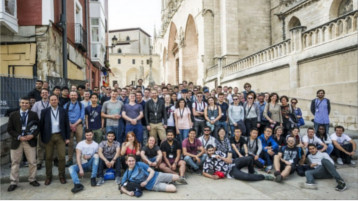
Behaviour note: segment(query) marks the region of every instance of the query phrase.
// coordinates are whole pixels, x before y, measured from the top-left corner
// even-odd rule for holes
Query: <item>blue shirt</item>
[[[259,104],[261,103],[259,101],[257,104],[259,107],[260,113],[261,121],[267,121],[267,120],[263,115],[264,110],[266,103],[267,102],[263,102],[263,104]]]
[[[96,108],[94,108],[90,105],[85,108],[85,115],[89,116],[88,117],[88,128],[94,130],[100,129],[101,127],[101,114],[102,106],[98,104]]]
[[[315,112],[314,121],[315,123],[324,124],[329,124],[328,104],[327,99],[324,98],[321,102],[317,97],[315,100],[315,107],[316,111]]]
[[[127,169],[124,174],[122,178],[121,184],[123,185],[126,181],[130,181],[141,184],[140,183],[145,181],[149,175],[149,172],[147,171],[149,167],[148,165],[142,162],[137,162],[133,170],[131,170]],[[149,181],[145,187],[148,190],[152,190],[153,187],[156,181],[158,176],[158,172],[155,171],[155,173],[151,180]]]
[[[145,109],[145,105],[146,103],[143,99],[141,103],[138,104],[142,105],[143,111],[143,113]],[[146,126],[146,122],[144,116],[141,120],[142,125],[145,126]],[[139,103],[137,101],[136,99],[136,103]]]
[[[120,95],[117,99],[123,102],[123,104],[128,104],[129,102],[129,98],[127,97],[126,96],[124,100]]]
[[[268,151],[265,149],[263,149],[267,146],[271,146],[273,150],[273,151],[277,153],[279,147],[275,140],[274,140],[272,136],[269,137],[268,140],[265,139],[264,134],[262,134],[257,138],[261,140],[262,144],[262,149],[265,153],[266,152]]]
[[[77,101],[76,102],[74,105],[71,101],[64,105],[64,108],[67,112],[68,111],[69,120],[73,125],[78,119],[82,119],[82,121],[83,121],[85,113],[85,106],[81,103]],[[70,104],[68,110],[67,110],[68,104]],[[80,110],[80,105],[78,104],[81,104],[81,108]]]

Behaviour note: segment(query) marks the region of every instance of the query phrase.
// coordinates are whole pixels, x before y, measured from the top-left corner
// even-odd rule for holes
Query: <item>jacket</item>
[[[163,101],[162,101],[158,98],[157,104],[157,108],[154,107],[154,103],[153,99],[151,99],[148,101],[146,103],[144,112],[145,118],[147,125],[148,125],[151,123],[155,124],[160,123],[163,121],[164,121],[164,125],[167,125],[167,114],[165,109],[165,105]],[[157,113],[157,115],[154,114]]]
[[[17,149],[19,146],[21,142],[19,139],[22,133],[22,127],[21,118],[19,110],[16,111],[11,113],[9,119],[7,128],[7,132],[11,135],[12,139],[11,144],[11,149]],[[37,113],[29,110],[28,113],[27,119],[27,123],[31,122],[32,121],[39,121]],[[37,129],[33,134],[34,136],[35,137],[28,141],[28,142],[31,147],[36,147],[37,143],[37,136],[39,132],[39,129]]]
[[[269,137],[268,140],[265,139],[264,134],[261,134],[258,138],[261,140],[262,144],[262,149],[264,152],[268,152],[266,151],[268,150],[264,149],[266,146],[271,146],[274,152],[277,153],[278,151],[279,146],[278,145],[272,136]]]
[[[51,118],[52,112],[51,114],[52,107],[48,107],[48,108],[42,110],[41,113],[40,128],[41,134],[41,138],[42,142],[46,144],[50,141],[52,133],[52,125]],[[70,138],[70,129],[69,120],[67,112],[63,108],[58,106],[59,114],[59,121],[60,133],[64,141]]]

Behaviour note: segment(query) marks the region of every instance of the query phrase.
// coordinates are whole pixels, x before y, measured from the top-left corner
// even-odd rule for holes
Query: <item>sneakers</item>
[[[116,184],[119,185],[121,184],[121,179],[118,175],[115,179]]]
[[[76,184],[75,183],[74,188],[71,189],[72,194],[73,193],[76,193],[83,190],[84,188],[85,187],[81,184]]]
[[[72,160],[68,160],[65,165],[67,167],[71,166],[72,164],[73,166],[73,161]]]
[[[97,185],[96,178],[91,178],[91,186],[96,186]]]
[[[230,175],[230,171],[226,176],[228,179],[232,179],[232,176]]]
[[[304,182],[305,183],[301,183],[300,186],[302,188],[306,189],[317,190],[318,188],[316,184],[312,184]]]
[[[343,182],[339,182],[335,189],[336,190],[341,192],[347,189],[347,187],[346,183],[342,181]]]
[[[176,181],[180,184],[187,184],[187,183],[186,179],[182,176],[180,176],[180,178]]]
[[[280,171],[275,171],[274,174],[276,176],[280,175],[281,174]]]
[[[103,184],[104,184],[104,178],[102,177],[100,177],[96,185],[99,186]]]
[[[276,177],[270,174],[266,174],[265,176],[264,174],[265,180],[273,181],[277,178]]]
[[[356,161],[355,163],[352,159],[350,162],[350,165],[355,165],[356,163]]]
[[[275,180],[277,183],[281,183],[283,179],[281,174],[277,175],[275,178]]]
[[[342,158],[337,158],[337,164],[342,165],[343,165],[343,163]]]

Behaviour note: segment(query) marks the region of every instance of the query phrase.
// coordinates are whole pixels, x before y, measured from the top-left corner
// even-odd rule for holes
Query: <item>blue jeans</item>
[[[147,143],[148,137],[148,131],[146,127],[147,126],[142,125],[143,136],[142,147]]]
[[[218,138],[218,131],[222,126],[225,130],[225,137],[228,137],[228,126],[226,121],[218,121],[216,127],[215,125],[214,137]]]
[[[184,159],[185,162],[191,167],[195,170],[198,170],[199,169],[199,165],[200,167],[204,162],[206,160],[207,154],[204,154],[198,158],[200,158],[200,163],[194,162],[193,158],[189,156],[185,156]]]
[[[273,160],[274,155],[272,156],[267,153],[268,152],[262,151],[260,155],[260,159],[261,157],[266,163],[265,162],[266,166],[272,166],[273,164],[272,160]],[[276,151],[275,154],[277,154]]]
[[[177,136],[177,140],[180,140],[179,142],[183,142],[183,140],[187,138],[189,133],[189,129],[179,129],[180,134],[178,135]],[[179,136],[179,139],[178,138]]]
[[[314,128],[316,133],[318,131],[318,127],[321,125],[325,126],[326,134],[327,135],[329,135],[329,124],[322,124],[314,122]]]
[[[131,124],[127,124],[125,128],[125,135],[123,136],[127,137],[126,136],[129,131],[133,131],[135,134],[137,141],[141,143],[142,145],[143,139],[143,126],[140,124],[133,125]]]
[[[333,144],[331,143],[329,144],[325,144],[327,145],[327,149],[324,151],[329,155],[333,152],[334,148]],[[319,150],[323,148],[323,146],[322,145],[318,145],[317,148]],[[306,149],[306,153],[308,151],[307,147]]]
[[[86,172],[92,171],[91,174],[91,178],[96,178],[98,169],[99,161],[99,157],[96,153],[91,159],[89,159],[87,163],[82,164],[83,171]],[[80,184],[80,181],[78,177],[79,168],[77,164],[69,167],[69,170],[71,178],[72,179],[74,184]]]
[[[115,138],[118,142],[122,143],[124,141],[120,141],[121,137],[119,131],[119,127],[117,126],[106,126],[106,134],[103,136],[105,136],[105,140],[107,140],[106,138],[107,134],[109,131],[113,131],[115,134]]]
[[[154,162],[156,161],[157,156],[156,156],[152,158],[148,158],[149,161]]]

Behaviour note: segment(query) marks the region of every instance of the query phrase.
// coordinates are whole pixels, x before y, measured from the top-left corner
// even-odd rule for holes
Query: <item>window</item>
[[[82,7],[79,1],[77,0],[75,2],[75,23],[78,23],[82,25],[83,24],[82,17],[83,13],[82,15]]]
[[[338,11],[338,17],[346,14],[352,11],[353,11],[353,1],[351,0],[342,0],[339,6]]]
[[[119,48],[117,52],[120,53],[122,53],[122,50]]]
[[[92,41],[95,42],[99,42],[99,28],[97,27],[92,27]]]
[[[149,59],[146,60],[147,65],[149,65]]]
[[[132,59],[132,64],[135,64],[135,59]]]
[[[126,38],[127,41],[130,41],[130,37],[128,35]]]
[[[117,62],[119,64],[121,64],[121,59],[118,59]]]
[[[97,18],[91,18],[91,25],[99,25],[99,19]]]

